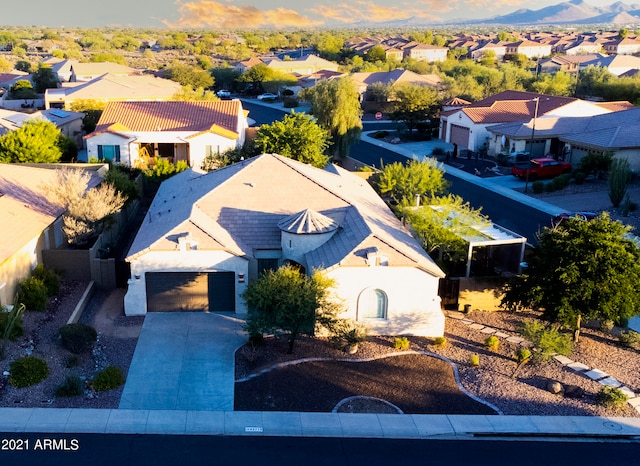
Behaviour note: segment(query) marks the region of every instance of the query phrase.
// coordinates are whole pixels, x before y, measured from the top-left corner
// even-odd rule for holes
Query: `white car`
[[[269,100],[274,100],[278,97],[274,94],[270,93],[263,93],[265,94],[258,95],[256,99],[264,101]]]
[[[228,90],[222,89],[217,92],[217,96],[220,98],[230,98],[231,96],[231,92]]]

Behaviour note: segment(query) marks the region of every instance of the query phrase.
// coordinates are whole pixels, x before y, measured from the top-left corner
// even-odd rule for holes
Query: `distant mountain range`
[[[476,20],[456,21],[457,24],[489,24],[532,25],[553,24],[557,25],[602,24],[640,24],[640,5],[617,2],[607,6],[599,7],[593,6],[583,0],[572,0],[536,10],[521,9],[509,14],[495,17]]]

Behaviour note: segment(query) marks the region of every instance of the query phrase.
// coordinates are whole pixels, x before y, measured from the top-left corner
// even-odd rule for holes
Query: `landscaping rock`
[[[574,385],[566,385],[564,388],[564,396],[567,398],[574,398],[576,399],[583,398],[585,394],[584,389],[578,386]]]
[[[554,394],[558,394],[562,393],[563,389],[563,385],[559,382],[551,380],[547,384],[547,390],[552,393]]]

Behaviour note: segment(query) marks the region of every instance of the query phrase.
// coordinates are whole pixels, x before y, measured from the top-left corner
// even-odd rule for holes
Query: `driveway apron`
[[[166,313],[150,313],[146,316],[129,370],[119,407],[123,409],[144,409],[233,411],[234,378],[234,353],[247,339],[242,329],[243,321],[227,314],[186,312]]]

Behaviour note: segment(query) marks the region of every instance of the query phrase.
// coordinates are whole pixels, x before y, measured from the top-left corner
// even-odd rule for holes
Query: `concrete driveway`
[[[186,312],[177,313],[148,313],[145,319],[128,374],[120,404],[121,409],[194,410],[233,411],[234,379],[234,352],[248,339],[242,328],[244,322],[227,314]]]

